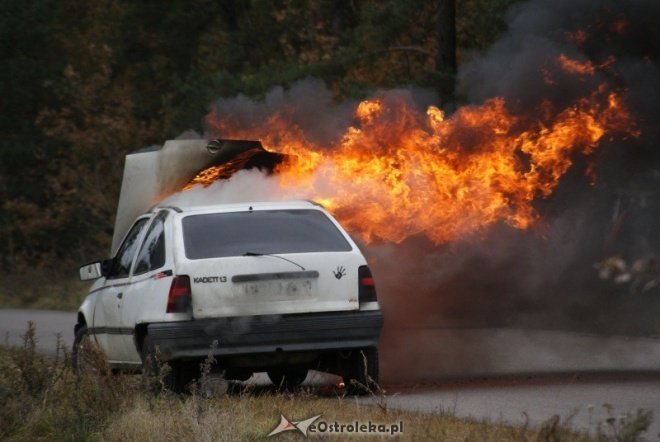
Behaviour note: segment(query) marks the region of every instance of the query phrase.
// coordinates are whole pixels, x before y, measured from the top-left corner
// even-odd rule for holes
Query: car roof
[[[149,212],[154,212],[163,209],[170,209],[180,213],[213,212],[235,212],[253,210],[266,210],[289,209],[322,209],[322,206],[316,202],[303,200],[295,200],[293,201],[284,201],[266,202],[252,201],[236,203],[225,203],[209,205],[200,205],[194,204],[186,205],[178,204],[177,206],[165,205],[155,205]]]

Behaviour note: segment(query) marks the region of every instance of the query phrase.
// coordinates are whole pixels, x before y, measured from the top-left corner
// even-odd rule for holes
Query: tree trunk
[[[438,90],[442,106],[444,107],[448,106],[453,107],[455,99],[455,81],[457,68],[456,63],[456,32],[455,19],[456,13],[455,0],[438,0],[437,17],[437,42],[436,65],[436,71],[438,75]]]

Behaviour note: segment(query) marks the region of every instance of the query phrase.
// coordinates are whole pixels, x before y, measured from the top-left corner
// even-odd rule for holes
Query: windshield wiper
[[[243,256],[252,256],[254,257],[265,256],[277,258],[288,262],[297,266],[304,271],[306,270],[303,266],[291,260],[281,256],[274,254],[261,253],[248,251],[243,254]]]

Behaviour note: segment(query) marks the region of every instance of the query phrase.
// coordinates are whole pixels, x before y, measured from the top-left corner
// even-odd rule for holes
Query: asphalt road
[[[57,347],[58,337],[70,350],[74,337],[73,329],[76,322],[76,313],[45,310],[32,310],[0,309],[0,335],[3,345],[21,346],[23,342],[23,336],[27,330],[29,321],[35,322],[36,330],[36,340],[37,348],[41,353],[54,354]]]
[[[520,424],[541,425],[555,415],[575,428],[594,430],[610,416],[618,417],[639,409],[652,410],[655,416],[650,430],[646,435],[647,440],[660,440],[660,339],[594,336],[567,332],[502,329],[430,330],[408,330],[384,336],[386,341],[381,352],[381,370],[387,395],[383,398],[361,398],[364,403],[384,401],[391,408],[413,409],[431,412],[450,412],[458,416]],[[37,346],[44,353],[54,353],[58,336],[68,346],[72,344],[75,313],[49,311],[0,309],[0,331],[4,345],[20,345],[29,320],[36,324]],[[323,382],[325,378],[319,374],[310,374],[307,382],[316,383]],[[256,376],[252,382],[264,383],[264,376]],[[609,413],[604,404],[612,407]]]
[[[526,424],[537,427],[549,424],[555,415],[559,417],[559,422],[579,430],[587,430],[595,434],[599,425],[605,434],[614,435],[605,421],[611,417],[618,418],[627,413],[634,414],[637,409],[653,410],[654,419],[645,437],[649,440],[660,440],[660,373],[627,372],[569,373],[517,375],[498,377],[456,379],[413,386],[388,386],[386,403],[389,408],[418,410],[434,413],[448,413],[458,416],[522,425]]]
[[[660,440],[660,339],[654,338],[594,335],[562,331],[507,329],[438,329],[409,329],[386,333],[381,342],[381,377],[386,383],[388,407],[437,412],[450,412],[459,416],[520,424],[541,425],[556,415],[575,428],[596,431],[599,423],[603,425],[608,418],[636,412],[639,408],[652,411],[655,417],[646,436],[648,440]]]

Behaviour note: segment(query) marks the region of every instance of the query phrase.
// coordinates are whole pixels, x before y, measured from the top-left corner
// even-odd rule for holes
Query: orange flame
[[[253,153],[252,150],[248,150],[231,159],[225,163],[205,169],[196,175],[189,183],[184,186],[183,190],[191,190],[195,184],[208,184],[220,179],[227,179],[231,177],[235,171],[243,169]]]
[[[397,243],[421,232],[437,244],[451,241],[462,235],[478,233],[500,220],[521,230],[529,227],[539,219],[533,205],[534,199],[548,197],[571,165],[576,153],[587,155],[593,152],[604,137],[618,132],[635,135],[631,118],[618,95],[602,87],[565,109],[554,109],[550,103],[543,103],[542,116],[537,119],[511,113],[503,98],[490,99],[481,105],[462,107],[447,120],[441,110],[431,105],[424,115],[400,97],[362,101],[354,110],[355,122],[345,130],[339,142],[333,146],[316,145],[305,137],[301,129],[282,114],[275,114],[255,127],[237,127],[213,114],[207,119],[212,131],[228,137],[260,139],[267,148],[290,156],[277,167],[275,177],[283,189],[303,188],[333,213],[347,229],[360,234],[365,241],[384,240]],[[196,182],[210,182],[198,178]]]
[[[572,73],[583,75],[594,75],[596,69],[593,64],[589,60],[581,61],[575,60],[570,58],[563,54],[561,54],[557,60],[560,67],[567,72]]]
[[[598,65],[594,65],[591,61],[587,60],[583,61],[572,59],[561,53],[557,60],[558,65],[566,72],[581,75],[586,75],[593,76],[595,73],[597,68],[602,69],[612,65],[615,61],[614,57],[610,56],[602,63]]]

